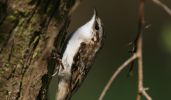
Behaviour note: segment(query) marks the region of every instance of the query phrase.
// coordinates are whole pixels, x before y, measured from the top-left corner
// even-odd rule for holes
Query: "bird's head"
[[[84,37],[91,38],[95,35],[98,34],[100,38],[101,36],[102,38],[103,30],[103,26],[101,20],[98,16],[96,9],[94,9],[94,13],[91,19],[85,24],[79,28],[79,31],[83,31],[81,32]]]
[[[94,13],[92,19],[90,21],[94,22],[93,23],[92,27],[91,27],[93,31],[97,32],[98,33],[102,33],[103,31],[103,26],[101,20],[98,16],[98,14],[96,10],[97,9],[94,9]]]

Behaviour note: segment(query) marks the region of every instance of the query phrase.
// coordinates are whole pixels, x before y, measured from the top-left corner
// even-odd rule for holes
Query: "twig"
[[[138,64],[138,88],[137,99],[135,100],[141,100],[141,96],[143,95],[147,100],[152,100],[152,99],[146,92],[146,90],[143,85],[143,68],[142,53],[142,37],[141,35],[138,41],[138,45],[137,43],[138,47],[137,49],[139,50],[137,50]]]
[[[120,66],[118,68],[113,74],[112,76],[105,87],[101,94],[99,98],[99,100],[103,100],[104,97],[107,91],[110,87],[112,83],[115,79],[126,66],[127,68],[128,64],[129,64],[137,58],[137,55],[133,54],[135,55],[133,55],[128,59]]]
[[[159,0],[152,0],[152,2],[159,6],[161,8],[168,14],[171,16],[171,9],[166,5]]]
[[[152,100],[150,96],[147,94],[143,85],[143,67],[142,52],[143,36],[144,28],[145,24],[144,15],[144,0],[140,0],[139,7],[139,16],[138,27],[138,31],[137,36],[134,42],[135,46],[134,49],[135,47],[135,52],[133,52],[133,55],[120,66],[119,67],[114,73],[108,82],[101,94],[99,98],[99,100],[103,100],[103,98],[105,95],[107,91],[111,85],[112,83],[122,70],[129,64],[133,61],[137,59],[138,63],[138,88],[137,99],[135,100],[140,100],[142,95],[148,100]]]
[[[137,49],[136,54],[137,54],[138,60],[138,88],[137,99],[135,100],[141,100],[141,96],[143,95],[147,100],[152,100],[151,98],[146,92],[143,85],[143,62],[142,57],[143,59],[142,55],[142,51],[143,39],[143,35],[145,23],[144,12],[144,4],[145,0],[140,0],[139,3],[140,1],[139,6],[139,19],[138,34],[137,41],[135,41],[137,46],[136,45]]]

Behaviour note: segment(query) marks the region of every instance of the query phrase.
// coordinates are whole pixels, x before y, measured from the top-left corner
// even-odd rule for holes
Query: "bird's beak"
[[[94,10],[94,16],[97,17],[97,11],[95,7]]]
[[[94,19],[94,21],[95,21],[99,24],[101,24],[101,19],[98,17],[98,13],[95,7],[94,9],[94,13],[92,19]]]
[[[93,16],[95,19],[99,16],[98,15],[96,8],[94,8],[94,12]]]

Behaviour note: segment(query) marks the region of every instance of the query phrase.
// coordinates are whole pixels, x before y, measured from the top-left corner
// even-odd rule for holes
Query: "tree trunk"
[[[58,51],[57,47],[61,47],[57,44],[60,44],[57,37],[64,35],[65,31],[68,26],[70,16],[80,1],[78,0],[0,0],[0,100],[33,100],[37,99],[39,100],[43,100],[47,99],[47,91],[50,79],[56,64],[56,52]]]

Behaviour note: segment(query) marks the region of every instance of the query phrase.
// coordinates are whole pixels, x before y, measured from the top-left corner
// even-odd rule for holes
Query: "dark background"
[[[138,12],[138,0],[84,0],[81,4],[77,9],[72,17],[72,21],[71,22],[69,31],[71,32],[73,31],[86,22],[90,19],[93,13],[93,9],[97,8],[98,13],[102,20],[104,24],[105,31],[106,37],[105,44],[103,48],[97,58],[92,68],[83,84],[77,93],[73,96],[72,100],[97,100],[101,92],[111,76],[118,66],[124,62],[129,56],[128,52],[130,47],[128,44],[135,38],[137,30]],[[145,15],[146,23],[152,26],[145,31],[144,36],[143,58],[144,64],[144,86],[149,88],[148,93],[152,96],[153,100],[171,100],[171,39],[171,17],[164,12],[164,11],[154,4],[150,0],[146,0],[145,7]],[[127,67],[117,78],[105,96],[104,100],[135,100],[137,91],[137,66],[134,67],[134,72],[132,77],[127,77],[128,71]],[[51,97],[50,95],[50,100],[54,100],[53,96],[55,93],[56,82],[55,79],[52,83],[50,91]],[[171,8],[171,0],[160,0],[163,2]]]

